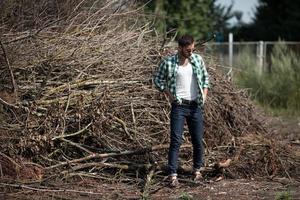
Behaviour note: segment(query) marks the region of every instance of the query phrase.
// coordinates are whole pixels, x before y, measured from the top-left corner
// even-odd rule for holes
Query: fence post
[[[263,41],[259,41],[258,53],[257,54],[258,60],[257,64],[258,68],[258,72],[260,76],[263,72],[264,58],[264,43]]]
[[[233,34],[231,33],[229,33],[229,66],[232,67],[233,63]]]

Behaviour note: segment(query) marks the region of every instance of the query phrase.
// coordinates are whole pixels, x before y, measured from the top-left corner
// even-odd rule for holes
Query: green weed
[[[276,200],[291,200],[292,199],[291,195],[289,191],[285,191],[283,192],[277,193],[275,199]]]
[[[291,115],[300,115],[300,64],[300,60],[294,52],[287,48],[284,42],[280,41],[274,47],[271,56],[271,68],[270,72],[264,72],[260,74],[256,65],[256,59],[249,59],[249,53],[246,48],[239,56],[240,63],[238,61],[239,70],[235,73],[234,78],[237,85],[244,88],[250,88],[251,97],[262,105],[269,108],[279,111],[280,110],[287,112]]]
[[[185,192],[184,192],[180,195],[179,200],[192,200],[193,198],[193,196]]]

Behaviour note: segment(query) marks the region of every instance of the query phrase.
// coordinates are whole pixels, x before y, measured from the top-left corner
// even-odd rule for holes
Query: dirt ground
[[[292,145],[300,147],[300,117],[277,117],[275,118],[270,118],[269,122],[268,123],[271,130],[271,134],[279,138],[281,141],[289,143]]]
[[[289,192],[290,196],[294,199],[300,198],[300,192],[299,185],[285,185],[281,183],[276,182],[272,182],[260,180],[248,180],[240,179],[238,180],[225,180],[208,184],[205,184],[201,186],[190,187],[188,186],[182,187],[175,191],[169,188],[165,188],[156,194],[152,195],[153,199],[188,199],[190,196],[190,199],[222,199],[220,200],[235,199],[245,200],[252,199],[275,199],[276,197],[284,192]]]
[[[261,180],[247,180],[243,179],[233,180],[228,179],[217,182],[200,184],[197,185],[185,182],[181,182],[180,186],[175,189],[168,187],[167,182],[157,182],[154,186],[155,190],[151,191],[147,199],[216,199],[220,200],[235,199],[243,200],[262,199],[277,199],[285,194],[291,198],[289,199],[300,199],[300,182],[288,183],[288,180],[283,179],[279,179],[275,181]],[[86,200],[90,199],[94,200],[99,199],[142,199],[142,193],[138,186],[136,185],[121,183],[115,183],[105,184],[95,180],[85,180],[74,183],[57,183],[53,186],[42,189],[42,186],[29,188],[18,188],[6,187],[6,189],[0,193],[0,199],[14,199],[23,200],[54,199],[79,199]]]

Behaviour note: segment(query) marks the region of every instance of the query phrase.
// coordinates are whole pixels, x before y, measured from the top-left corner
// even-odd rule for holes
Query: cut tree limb
[[[218,167],[221,168],[225,168],[229,167],[232,161],[232,159],[228,159],[224,162],[222,162],[218,163]]]
[[[67,165],[74,163],[78,163],[80,162],[98,158],[103,158],[120,156],[125,155],[132,155],[136,154],[137,155],[159,150],[168,148],[169,146],[169,144],[166,144],[162,145],[158,145],[150,147],[138,149],[139,150],[129,150],[117,153],[104,153],[100,154],[98,153],[92,154],[88,156],[77,159],[76,159],[69,161],[62,162],[58,164],[45,168],[46,170],[50,170],[53,169]],[[182,148],[189,148],[193,146],[189,144],[185,144],[187,145],[182,145],[181,149]]]
[[[6,64],[8,68],[10,74],[11,80],[12,85],[14,94],[15,94],[15,98],[17,99],[17,88],[14,77],[11,66],[10,67],[10,63],[7,56],[6,51],[2,42],[3,41],[0,41],[0,45],[3,52],[3,56],[4,56]]]
[[[88,127],[92,125],[92,122],[89,123],[89,124],[82,129],[74,133],[61,135],[57,136],[52,138],[52,141],[55,140],[62,138],[64,138],[78,135],[85,131],[85,129],[86,131]]]
[[[142,199],[149,199],[150,191],[151,186],[152,178],[156,169],[156,165],[153,165],[152,169],[150,171],[148,175],[147,173],[146,180],[143,191],[142,195]]]
[[[70,144],[71,145],[76,147],[90,154],[94,153],[85,148],[81,146],[81,145],[70,140],[68,140],[64,138],[61,138],[59,139]]]
[[[8,107],[9,107],[17,109],[20,107],[14,105],[7,102],[1,98],[0,99],[0,103]]]

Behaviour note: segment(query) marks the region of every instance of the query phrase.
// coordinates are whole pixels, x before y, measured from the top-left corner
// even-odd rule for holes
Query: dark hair
[[[185,35],[181,36],[178,40],[178,45],[183,47],[188,45],[192,45],[190,44],[194,43],[194,38],[190,35]]]

